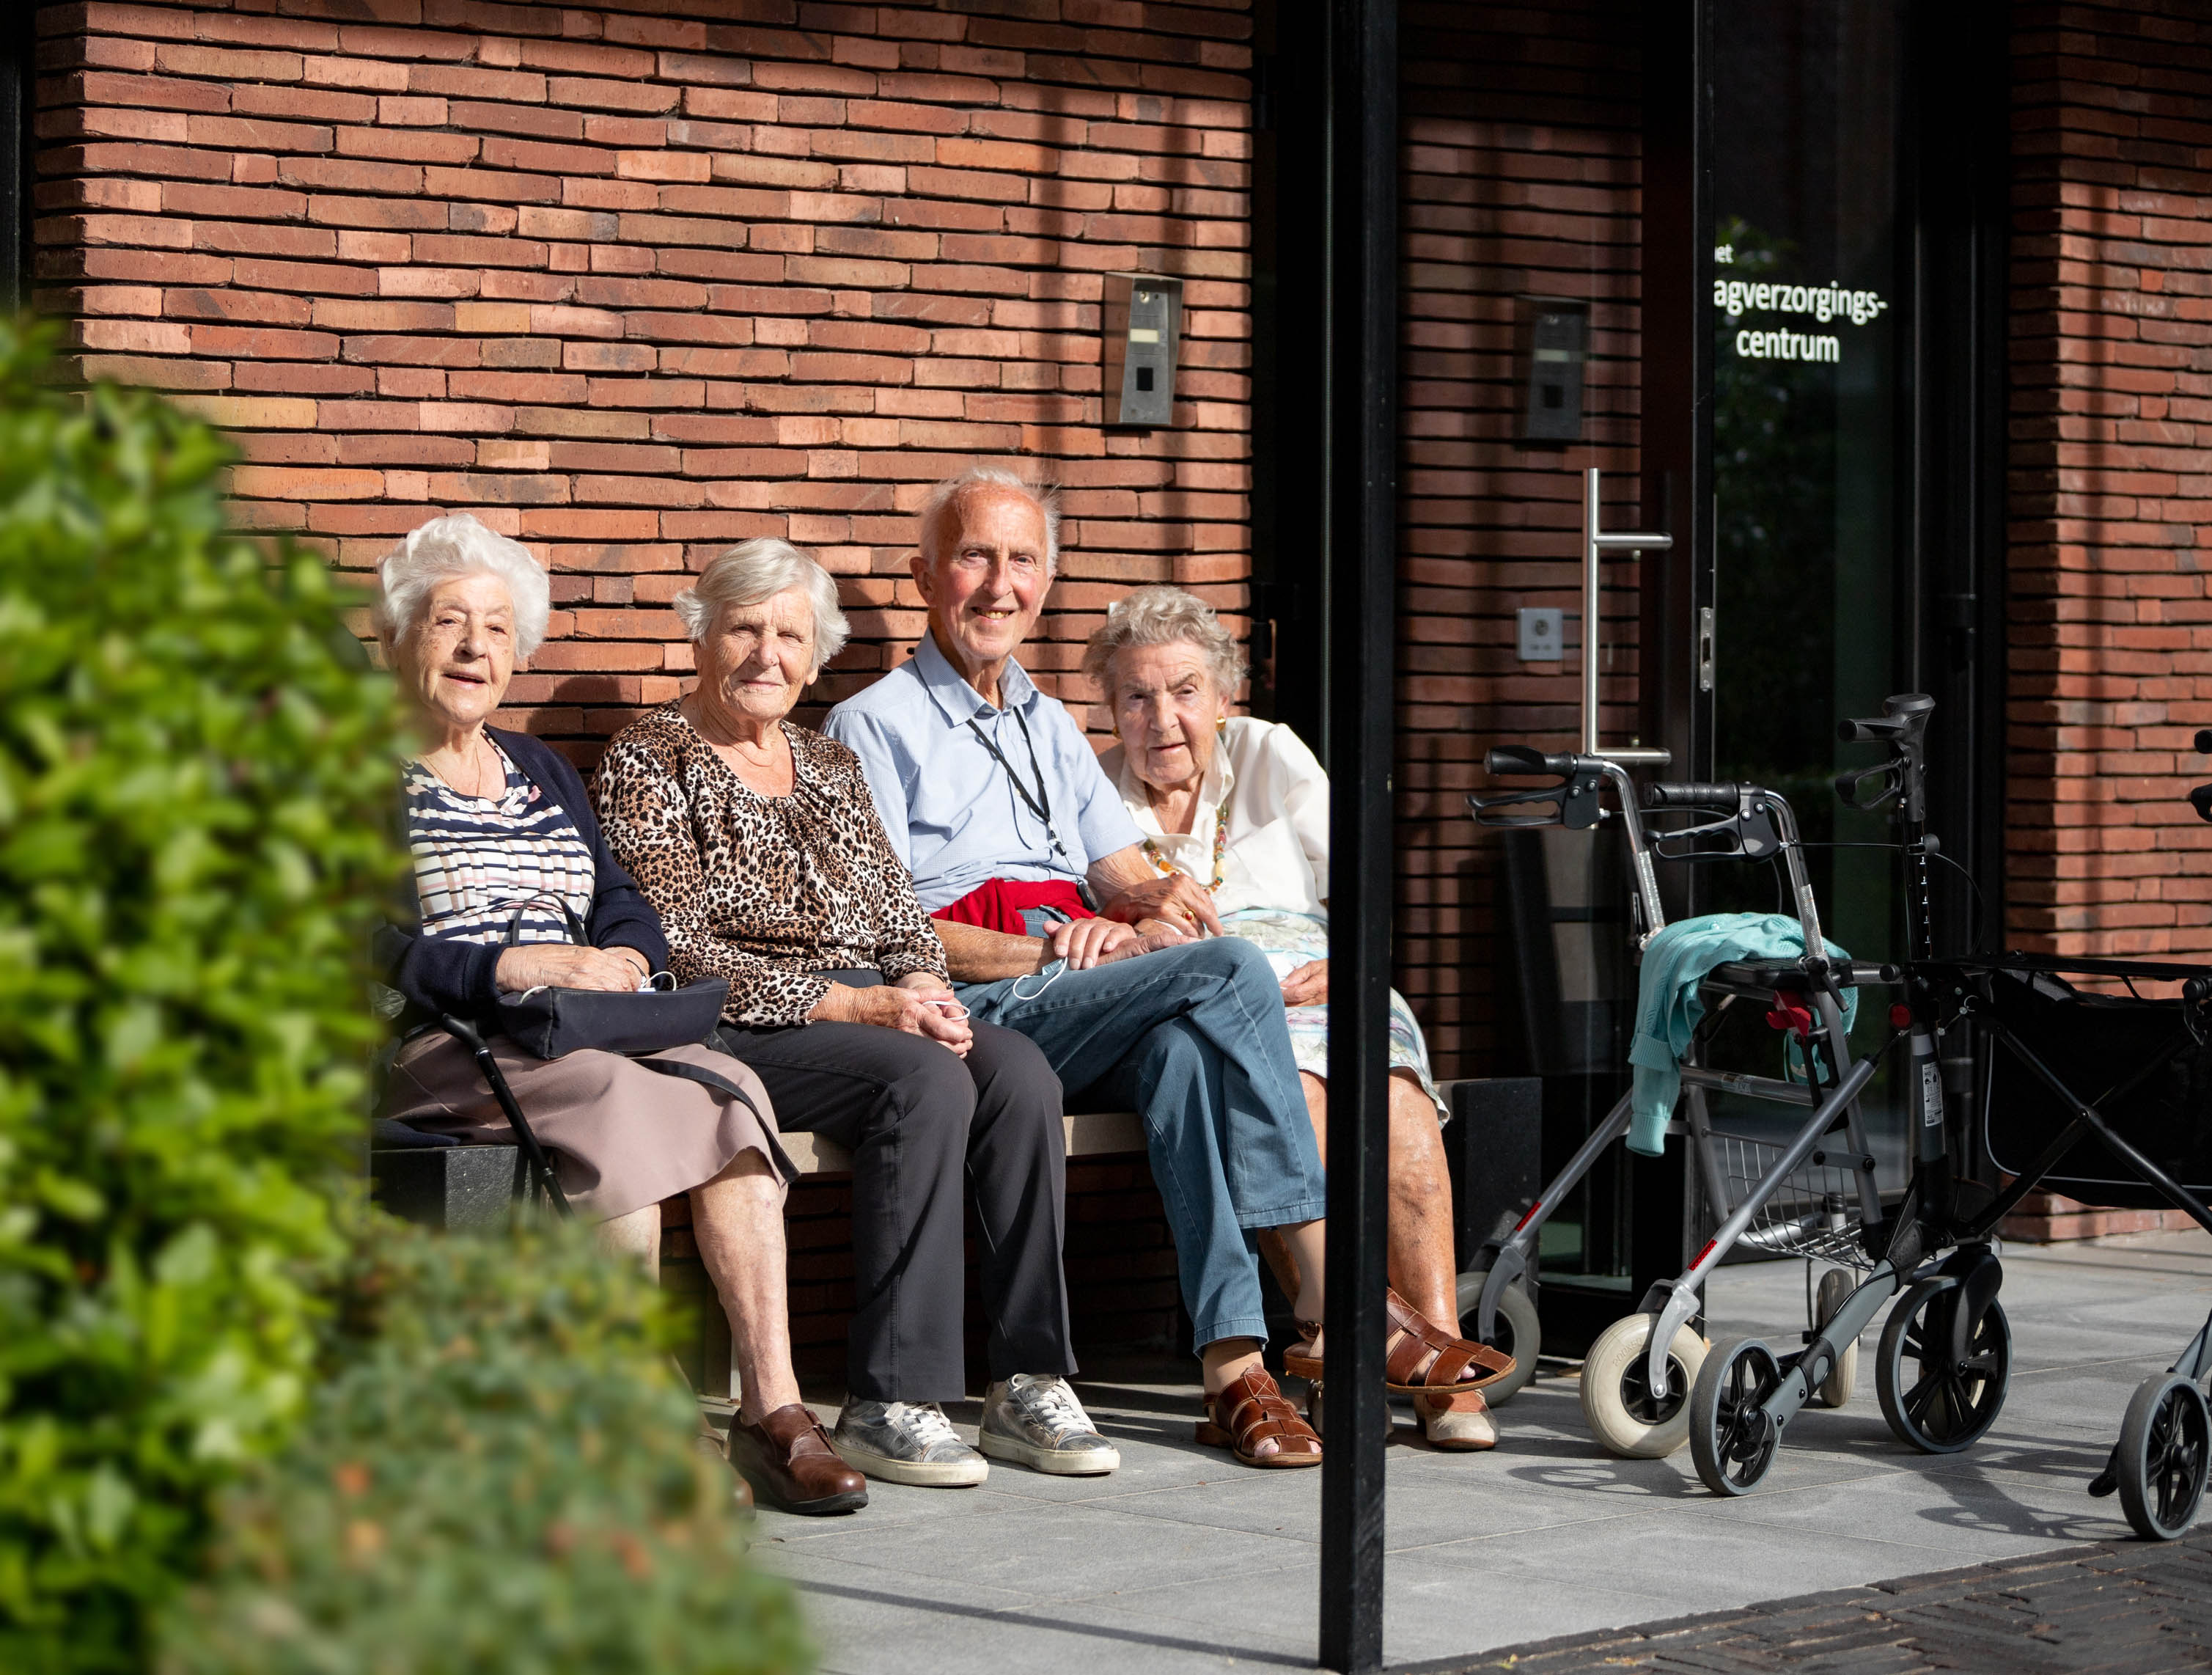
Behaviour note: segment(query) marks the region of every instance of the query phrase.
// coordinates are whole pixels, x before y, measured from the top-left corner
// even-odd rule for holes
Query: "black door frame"
[[[0,16],[0,312],[10,313],[28,308],[31,301],[33,200],[36,64],[36,5],[24,3]]]

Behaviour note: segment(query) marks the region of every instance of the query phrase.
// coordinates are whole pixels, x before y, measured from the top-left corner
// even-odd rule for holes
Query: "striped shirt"
[[[594,900],[595,868],[592,852],[571,815],[491,740],[505,771],[504,789],[497,798],[472,798],[458,793],[418,761],[407,763],[404,777],[407,841],[413,856],[423,936],[493,945],[506,942],[510,923],[516,924],[515,941],[529,943],[571,941],[563,905],[582,921],[588,919]]]

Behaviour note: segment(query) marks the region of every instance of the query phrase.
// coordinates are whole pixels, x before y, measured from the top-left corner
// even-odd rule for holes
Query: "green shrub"
[[[516,1239],[448,1239],[383,1221],[370,1229],[343,1291],[345,1332],[311,1428],[223,1500],[212,1577],[173,1608],[160,1665],[163,1675],[519,1675],[520,1672],[587,1671],[595,1675],[765,1675],[811,1664],[789,1591],[743,1564],[727,1467],[690,1447],[696,1414],[653,1330],[653,1294],[629,1262],[607,1260],[582,1237],[559,1227]]]
[[[243,1459],[280,1442],[301,1409],[316,1343],[302,1262],[335,1254],[330,1193],[358,1165],[364,1050],[377,1028],[365,1005],[362,960],[371,908],[398,874],[389,834],[395,716],[391,683],[367,668],[324,566],[310,554],[266,555],[222,533],[216,481],[227,452],[214,433],[148,394],[104,388],[76,397],[49,388],[45,342],[0,326],[0,1669],[48,1672],[143,1667],[146,1614],[199,1550],[211,1489]]]

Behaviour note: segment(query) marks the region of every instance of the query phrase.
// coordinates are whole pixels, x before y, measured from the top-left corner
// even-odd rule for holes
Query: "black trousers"
[[[963,1170],[973,1185],[981,1233],[981,1267],[991,1375],[1074,1373],[1061,1252],[1064,1224],[1065,1145],[1060,1084],[1040,1051],[1018,1032],[981,1024],[964,1061],[936,1042],[882,1026],[818,1022],[779,1030],[721,1027],[719,1044],[753,1069],[769,1091],[781,1130],[822,1133],[852,1151],[855,1307],[848,1340],[848,1395],[860,1400],[925,1402],[964,1398]]]

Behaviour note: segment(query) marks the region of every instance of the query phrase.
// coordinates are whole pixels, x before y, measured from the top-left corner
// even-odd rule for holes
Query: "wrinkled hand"
[[[1102,958],[1099,963],[1103,964],[1141,956],[1186,943],[1191,940],[1172,927],[1152,920],[1151,929],[1120,944]]]
[[[1056,925],[1046,939],[1049,959],[1065,959],[1070,970],[1085,970],[1121,956],[1115,951],[1140,938],[1139,933],[1130,926],[1107,917],[1067,920]]]
[[[834,983],[810,1015],[812,1019],[860,1023],[896,1029],[936,1041],[963,1058],[973,1044],[972,1030],[964,1017],[950,1015],[939,1001],[951,1001],[951,995],[927,996],[902,982],[859,990]]]
[[[1134,925],[1155,917],[1181,930],[1195,933],[1200,927],[1217,936],[1224,932],[1212,895],[1186,874],[1177,873],[1152,879],[1121,892],[1104,905],[1105,917]]]
[[[503,992],[518,993],[544,986],[619,992],[636,990],[648,973],[644,956],[629,948],[602,949],[562,943],[539,943],[513,946],[501,951],[495,968],[495,985]]]
[[[1282,981],[1281,987],[1286,1008],[1324,1003],[1328,998],[1328,960],[1322,959],[1309,962],[1296,968]]]
[[[946,981],[928,971],[915,971],[896,980],[896,984],[924,996],[947,999],[954,999],[954,990]]]

